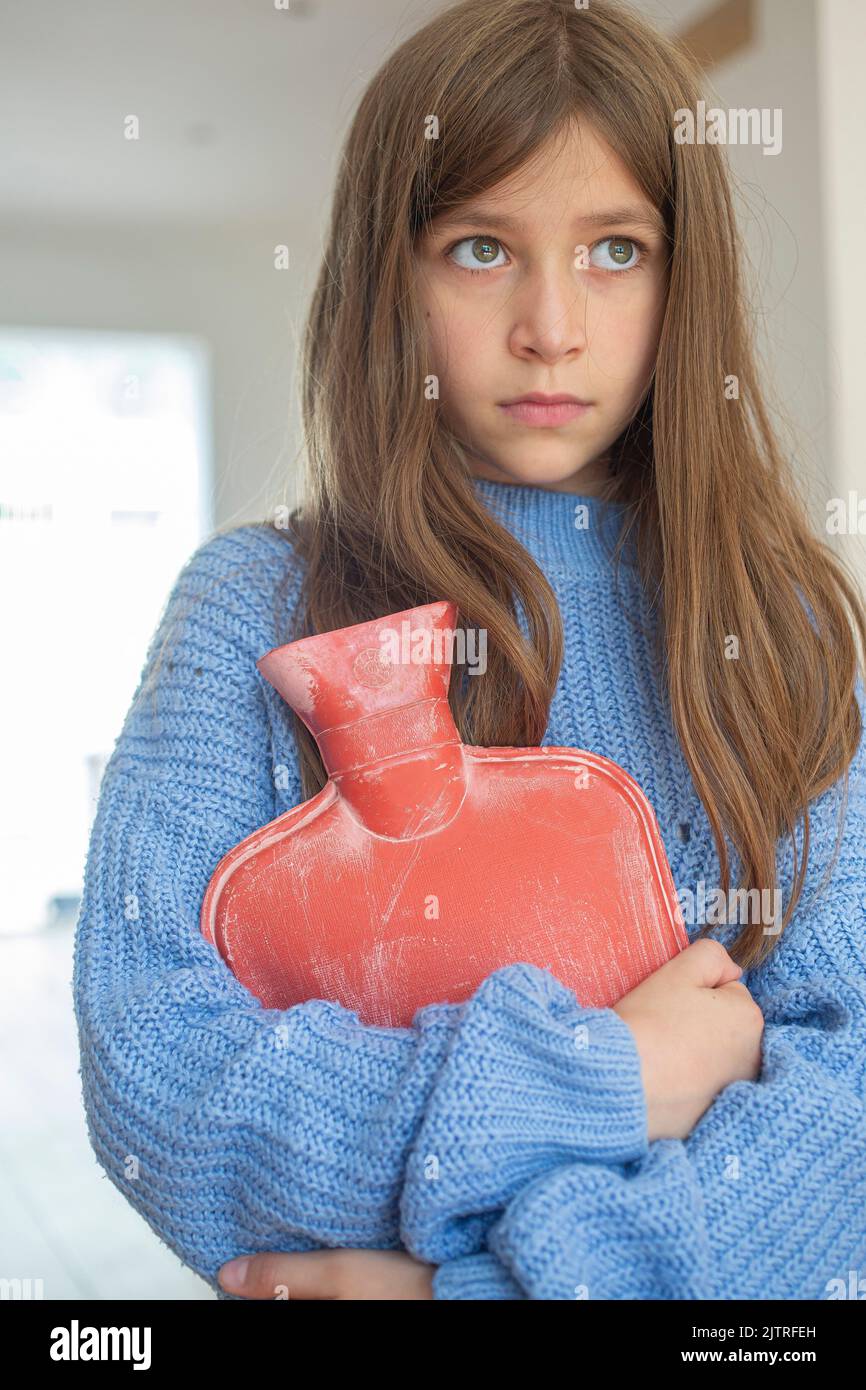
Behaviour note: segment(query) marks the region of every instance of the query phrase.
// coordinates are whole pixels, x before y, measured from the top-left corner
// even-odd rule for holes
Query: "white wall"
[[[834,495],[845,498],[853,489],[866,510],[866,467],[864,463],[863,404],[866,391],[866,262],[863,255],[866,238],[866,158],[862,137],[866,126],[866,82],[863,69],[866,56],[866,9],[861,0],[821,0],[818,11],[818,59],[821,160],[821,207],[829,336],[826,368],[831,416]],[[866,590],[866,536],[857,533],[846,536],[842,550]],[[866,531],[866,515],[861,524]]]
[[[812,0],[764,0],[756,6],[757,38],[752,47],[712,71],[706,78],[707,104],[725,109],[781,109],[782,148],[778,154],[764,154],[760,145],[726,145],[747,259],[744,267],[766,391],[778,395],[779,427],[784,429],[784,416],[791,413],[794,429],[788,444],[798,472],[814,488],[817,505],[826,493],[825,477],[831,464],[826,373],[828,342],[823,237],[819,202],[821,147],[818,126],[818,97],[815,46],[815,6]]]

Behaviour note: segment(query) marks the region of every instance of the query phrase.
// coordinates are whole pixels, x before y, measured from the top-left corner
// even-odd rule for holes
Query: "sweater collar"
[[[514,535],[544,568],[548,565],[571,571],[596,572],[612,568],[611,556],[627,506],[623,503],[604,502],[596,496],[554,491],[540,486],[500,482],[473,476],[471,480],[479,499],[491,514]],[[634,565],[636,560],[633,541],[629,541],[622,551],[621,563]]]

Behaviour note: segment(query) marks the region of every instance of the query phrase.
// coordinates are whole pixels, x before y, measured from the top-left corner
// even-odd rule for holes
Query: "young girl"
[[[77,932],[74,989],[90,1139],[109,1176],[166,1243],[221,1294],[216,1272],[233,1256],[254,1255],[239,1296],[527,1299],[833,1298],[866,1263],[866,807],[860,655],[866,623],[855,584],[810,527],[768,420],[746,328],[737,234],[721,149],[675,141],[676,111],[697,108],[698,76],[679,50],[613,0],[468,0],[438,15],[388,60],[363,97],[342,158],[328,243],[307,330],[302,384],[308,470],[301,512],[219,534],[200,547],[178,579],[101,787]],[[451,682],[451,708],[466,743],[571,745],[609,756],[638,780],[654,808],[683,903],[713,889],[783,890],[781,915],[685,916],[692,944],[611,1009],[586,1009],[552,973],[518,961],[490,974],[467,1003],[431,1003],[407,1030],[369,1027],[331,1000],[265,1011],[199,933],[199,911],[210,874],[229,847],[324,785],[316,746],[254,665],[273,646],[444,598],[456,601],[463,624],[487,631],[486,673]]]

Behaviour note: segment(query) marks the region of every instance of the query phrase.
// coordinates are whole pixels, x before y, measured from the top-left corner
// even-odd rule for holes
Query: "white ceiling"
[[[274,9],[273,0],[85,0],[45,5],[28,0],[0,0],[0,224],[103,223],[157,224],[218,222],[222,226],[273,218],[308,218],[326,205],[340,140],[366,82],[389,51],[436,12],[432,0],[289,0],[289,11]],[[707,0],[650,0],[638,6],[669,30],[707,7]],[[140,139],[124,139],[124,120],[131,114],[140,120]]]

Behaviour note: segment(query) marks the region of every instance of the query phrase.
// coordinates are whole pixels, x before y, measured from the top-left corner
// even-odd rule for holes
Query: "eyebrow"
[[[619,225],[632,226],[664,236],[666,231],[662,218],[655,209],[642,205],[623,205],[611,209],[589,214],[580,215],[575,218],[576,225],[596,227]],[[485,224],[488,228],[501,227],[506,230],[520,232],[525,231],[525,223],[492,207],[471,204],[457,207],[436,217],[434,221],[434,228],[444,228],[472,222]]]

